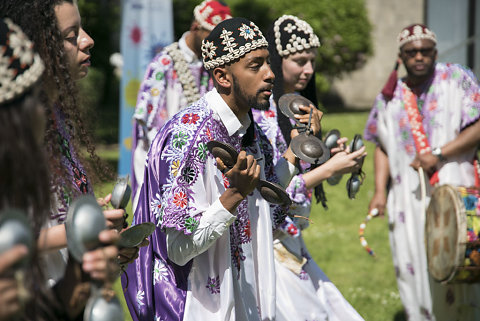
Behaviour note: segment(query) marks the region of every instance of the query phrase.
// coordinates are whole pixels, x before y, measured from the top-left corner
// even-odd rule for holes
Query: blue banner
[[[121,52],[123,58],[123,62],[120,95],[120,115],[119,146],[120,150],[118,172],[120,176],[125,176],[130,173],[131,163],[132,128],[132,118],[135,108],[138,90],[148,64],[163,47],[173,42],[174,37],[172,4],[171,0],[122,0],[122,9]]]

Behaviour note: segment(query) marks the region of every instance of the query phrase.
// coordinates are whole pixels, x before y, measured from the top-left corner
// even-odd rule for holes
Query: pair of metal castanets
[[[267,180],[260,179],[256,188],[267,202],[284,206],[289,206],[292,202],[290,198],[284,189],[278,184],[266,181]],[[212,155],[216,158],[220,158],[226,167],[230,169],[234,166],[236,162],[238,157],[238,153],[235,148],[228,144],[214,140],[207,142],[207,147]]]
[[[66,228],[68,249],[73,258],[78,262],[82,262],[83,254],[101,246],[98,236],[100,232],[106,229],[106,221],[102,209],[93,196],[85,195],[76,199],[69,208],[67,215]],[[119,301],[116,296],[106,298],[101,290],[102,284],[93,283],[93,292],[87,303],[84,313],[84,320],[94,321],[115,320],[123,319],[123,310]],[[133,226],[122,232],[117,246],[120,248],[129,248],[137,246],[155,230],[155,224],[147,222]],[[128,177],[118,180],[112,192],[111,204],[117,209],[124,209],[128,203],[131,195],[131,189],[128,183]]]
[[[311,164],[320,165],[327,161],[330,157],[330,150],[338,146],[337,141],[341,138],[340,133],[336,128],[327,133],[323,141],[312,134],[311,121],[313,110],[310,111],[310,117],[307,125],[301,123],[295,118],[295,114],[306,114],[300,107],[314,105],[311,101],[304,97],[297,94],[285,94],[279,98],[279,108],[284,115],[295,121],[295,126],[300,134],[291,140],[291,146],[293,153],[300,159]],[[349,199],[354,199],[356,194],[359,190],[363,180],[363,172],[360,168],[357,172],[353,173],[348,180],[346,186]],[[361,135],[356,134],[350,145],[350,152],[356,151],[364,145]],[[337,185],[340,181],[343,175],[334,175],[326,180],[331,185]]]

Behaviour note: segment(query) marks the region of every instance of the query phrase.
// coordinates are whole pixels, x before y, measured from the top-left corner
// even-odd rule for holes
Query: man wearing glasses
[[[480,320],[480,289],[478,285],[458,284],[445,286],[429,278],[425,246],[425,214],[424,205],[428,205],[434,185],[474,186],[476,173],[473,161],[480,141],[480,94],[477,80],[471,71],[460,65],[437,62],[436,35],[424,25],[414,24],[403,29],[398,36],[399,60],[405,66],[407,76],[397,80],[395,70],[382,92],[377,96],[365,128],[364,138],[376,144],[375,157],[375,192],[368,209],[377,209],[382,216],[387,207],[389,215],[390,241],[399,291],[407,316],[411,320]],[[426,196],[422,196],[420,181],[426,179]],[[419,174],[418,168],[423,168],[425,175]]]

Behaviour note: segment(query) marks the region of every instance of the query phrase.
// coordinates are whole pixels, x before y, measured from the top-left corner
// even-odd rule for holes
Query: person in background
[[[207,71],[203,67],[201,59],[201,45],[202,41],[218,23],[231,17],[230,9],[223,1],[204,0],[194,8],[193,19],[189,30],[183,34],[180,40],[164,48],[149,64],[139,91],[135,112],[133,117],[134,121],[132,139],[132,180],[133,210],[135,210],[138,199],[138,195],[143,179],[145,164],[145,159],[150,145],[159,129],[175,114],[182,108],[192,103],[213,87]]]
[[[301,161],[302,172],[293,178],[287,189],[293,203],[289,209],[289,217],[275,232],[276,239],[274,241],[277,298],[276,302],[277,316],[276,320],[363,320],[344,298],[335,286],[325,275],[310,255],[303,240],[301,231],[308,227],[308,219],[311,210],[312,190],[326,179],[336,174],[342,174],[359,170],[362,159],[366,155],[364,147],[352,154],[342,150],[346,137],[338,141],[340,148],[332,151],[333,156],[325,163],[313,169],[308,169],[309,165]],[[300,94],[316,104],[317,100],[314,75],[317,52],[320,42],[309,24],[295,16],[284,15],[275,20],[267,35],[272,69],[275,75],[273,95],[270,99],[270,108],[266,110],[253,109],[254,120],[264,131],[274,149],[274,162],[278,161],[283,153],[288,147],[292,125],[289,120],[277,107],[279,99],[283,94],[290,93]],[[299,107],[306,113],[297,117],[301,123],[307,123],[311,107],[313,108],[312,127],[316,135],[320,130],[321,112],[313,106]]]
[[[402,29],[397,38],[399,50],[398,56],[408,73],[403,79],[397,79],[395,70],[387,84],[375,101],[365,128],[364,138],[376,144],[374,159],[375,179],[375,192],[369,204],[369,210],[377,208],[381,216],[388,207],[391,246],[398,287],[407,318],[411,320],[480,320],[480,286],[471,284],[459,284],[443,285],[429,278],[425,246],[425,217],[419,180],[429,179],[418,175],[417,169],[422,168],[431,178],[431,184],[451,184],[455,186],[475,186],[476,169],[473,162],[480,139],[480,105],[478,81],[470,70],[460,65],[437,62],[436,35],[423,24],[414,24]],[[426,183],[426,205],[430,202],[431,185]],[[419,126],[412,132],[410,117],[419,120]]]

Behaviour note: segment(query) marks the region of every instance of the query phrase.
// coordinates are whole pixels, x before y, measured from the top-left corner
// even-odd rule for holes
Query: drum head
[[[14,268],[21,267],[26,267],[29,263],[34,244],[33,233],[25,213],[20,210],[11,208],[0,211],[0,254],[12,248],[13,246],[22,244],[28,248],[28,255],[15,264]]]
[[[455,188],[449,185],[444,185],[435,189],[426,212],[426,222],[425,229],[426,247],[429,271],[431,275],[436,281],[443,282],[449,282],[455,275],[456,267],[463,265],[467,239],[467,224],[464,205]]]
[[[338,146],[337,142],[340,138],[340,134],[339,130],[335,129],[331,130],[326,134],[324,138],[324,142],[328,149],[330,149],[334,148]]]
[[[292,139],[291,143],[291,147],[294,154],[300,159],[308,163],[312,164],[316,164],[320,165],[327,161],[330,157],[330,152],[325,143],[318,138],[314,136],[301,133]]]
[[[115,295],[111,300],[107,301],[101,294],[101,290],[100,290],[90,297],[86,305],[84,312],[84,321],[115,321],[124,319],[123,310],[119,300]]]
[[[132,226],[120,234],[120,238],[117,244],[118,248],[130,248],[135,247],[141,244],[143,240],[151,235],[154,231],[156,227],[153,223],[149,222],[145,222],[137,225]]]
[[[284,189],[278,184],[270,182],[263,180],[259,180],[257,188],[262,196],[267,202],[284,206],[289,206],[292,202],[290,198]]]
[[[295,114],[299,114],[301,115],[306,113],[300,109],[301,105],[307,107],[314,104],[309,100],[301,95],[293,94],[285,94],[280,97],[278,104],[281,111],[284,115],[296,121]]]
[[[125,178],[120,178],[118,179],[116,184],[113,189],[111,201],[110,201],[114,208],[119,209],[125,209],[130,199],[131,193],[132,192],[131,188],[128,183],[128,177]]]
[[[236,162],[238,157],[238,153],[235,148],[228,144],[214,140],[207,142],[207,148],[212,154],[215,158],[219,158],[223,161],[224,165],[230,168],[234,166]]]
[[[106,221],[102,209],[98,204],[94,197],[89,195],[82,195],[75,200],[68,209],[66,224],[66,229],[68,249],[71,254],[78,262],[82,262],[82,257],[85,252],[92,250],[98,247],[100,243],[98,236],[100,232],[106,229]]]

